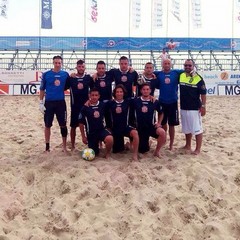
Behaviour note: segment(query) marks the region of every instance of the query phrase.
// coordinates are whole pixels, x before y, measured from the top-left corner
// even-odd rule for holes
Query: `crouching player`
[[[88,144],[88,147],[93,149],[94,150],[96,155],[100,154],[99,153],[99,142],[102,141],[105,143],[105,148],[106,146],[104,157],[109,158],[113,143],[113,137],[110,132],[106,128],[104,124],[105,108],[105,104],[99,101],[100,95],[98,90],[94,88],[90,90],[89,97],[89,103],[84,105],[81,110],[80,112],[79,119],[79,125],[82,138],[82,142],[85,144]]]
[[[113,91],[113,95],[114,99],[109,101],[107,105],[106,117],[107,127],[111,129],[113,136],[114,140],[113,147],[113,153],[117,153],[123,151],[125,148],[124,141],[124,137],[129,137],[132,143],[133,157],[132,157],[134,161],[138,161],[138,149],[139,139],[137,130],[133,127],[129,125],[131,99],[126,99],[127,92],[125,88],[122,84],[118,84]]]
[[[154,156],[160,157],[160,151],[161,147],[165,144],[166,139],[166,135],[165,131],[162,127],[161,124],[163,117],[162,109],[160,104],[158,100],[152,101],[152,96],[150,95],[151,91],[150,85],[147,83],[141,84],[141,96],[134,99],[133,105],[136,124],[137,129],[139,136],[139,152],[144,153],[150,150],[149,141],[150,136],[157,139],[157,143],[156,147],[154,151]],[[156,121],[156,113],[158,113],[158,117]]]

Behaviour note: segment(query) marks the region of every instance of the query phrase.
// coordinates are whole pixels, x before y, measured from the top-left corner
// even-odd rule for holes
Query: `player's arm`
[[[204,116],[206,113],[206,94],[201,94],[200,96],[202,104],[200,109],[201,113],[201,116]]]

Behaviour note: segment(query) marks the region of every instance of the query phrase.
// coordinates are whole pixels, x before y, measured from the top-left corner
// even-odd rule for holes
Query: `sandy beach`
[[[38,110],[39,96],[0,96],[1,113],[0,122],[0,240],[113,240],[196,240],[207,239],[222,240],[235,240],[240,239],[240,135],[239,113],[240,97],[232,97],[212,96],[207,98],[207,113],[203,120],[204,130],[202,151],[200,155],[185,154],[180,148],[186,143],[180,127],[176,128],[175,150],[171,152],[168,148],[168,143],[163,147],[161,158],[152,157],[154,141],[150,152],[142,156],[139,163],[130,162],[131,154],[127,152],[120,154],[112,154],[112,158],[109,162],[102,158],[98,158],[91,162],[83,161],[80,156],[80,152],[84,147],[80,140],[80,131],[77,132],[77,151],[67,154],[62,154],[60,131],[55,119],[52,129],[50,154],[45,152],[43,115]],[[69,96],[67,100],[69,107]]]

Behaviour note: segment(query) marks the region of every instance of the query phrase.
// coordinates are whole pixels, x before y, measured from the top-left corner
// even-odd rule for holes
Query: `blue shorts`
[[[104,141],[107,136],[112,135],[107,129],[103,129],[96,131],[92,134],[88,134],[87,137],[88,143],[88,147],[93,149],[96,155],[99,153],[99,143],[100,141]]]
[[[113,128],[112,133],[114,141],[113,144],[112,152],[115,153],[121,152],[125,150],[124,139],[124,137],[129,137],[131,141],[130,132],[135,129],[131,126],[126,126],[126,127],[123,131],[119,132],[118,130],[113,131],[115,130]]]
[[[67,116],[66,104],[65,100],[61,100],[57,101],[47,101],[45,102],[45,106],[46,110],[44,116],[45,127],[50,128],[54,119],[54,115],[56,114],[57,119],[59,126],[64,127],[66,126]]]
[[[168,125],[172,126],[176,126],[179,125],[179,116],[178,103],[176,102],[168,104],[164,103],[161,103],[163,110],[164,116],[161,124],[164,125],[168,123]]]

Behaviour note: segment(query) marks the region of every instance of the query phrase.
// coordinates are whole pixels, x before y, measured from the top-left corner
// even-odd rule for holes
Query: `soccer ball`
[[[143,74],[139,74],[139,76],[137,80],[137,83],[140,85],[144,84],[145,82],[146,84],[146,81]]]
[[[94,150],[90,148],[87,148],[83,150],[82,153],[82,158],[87,161],[91,161],[95,158],[95,154]]]

